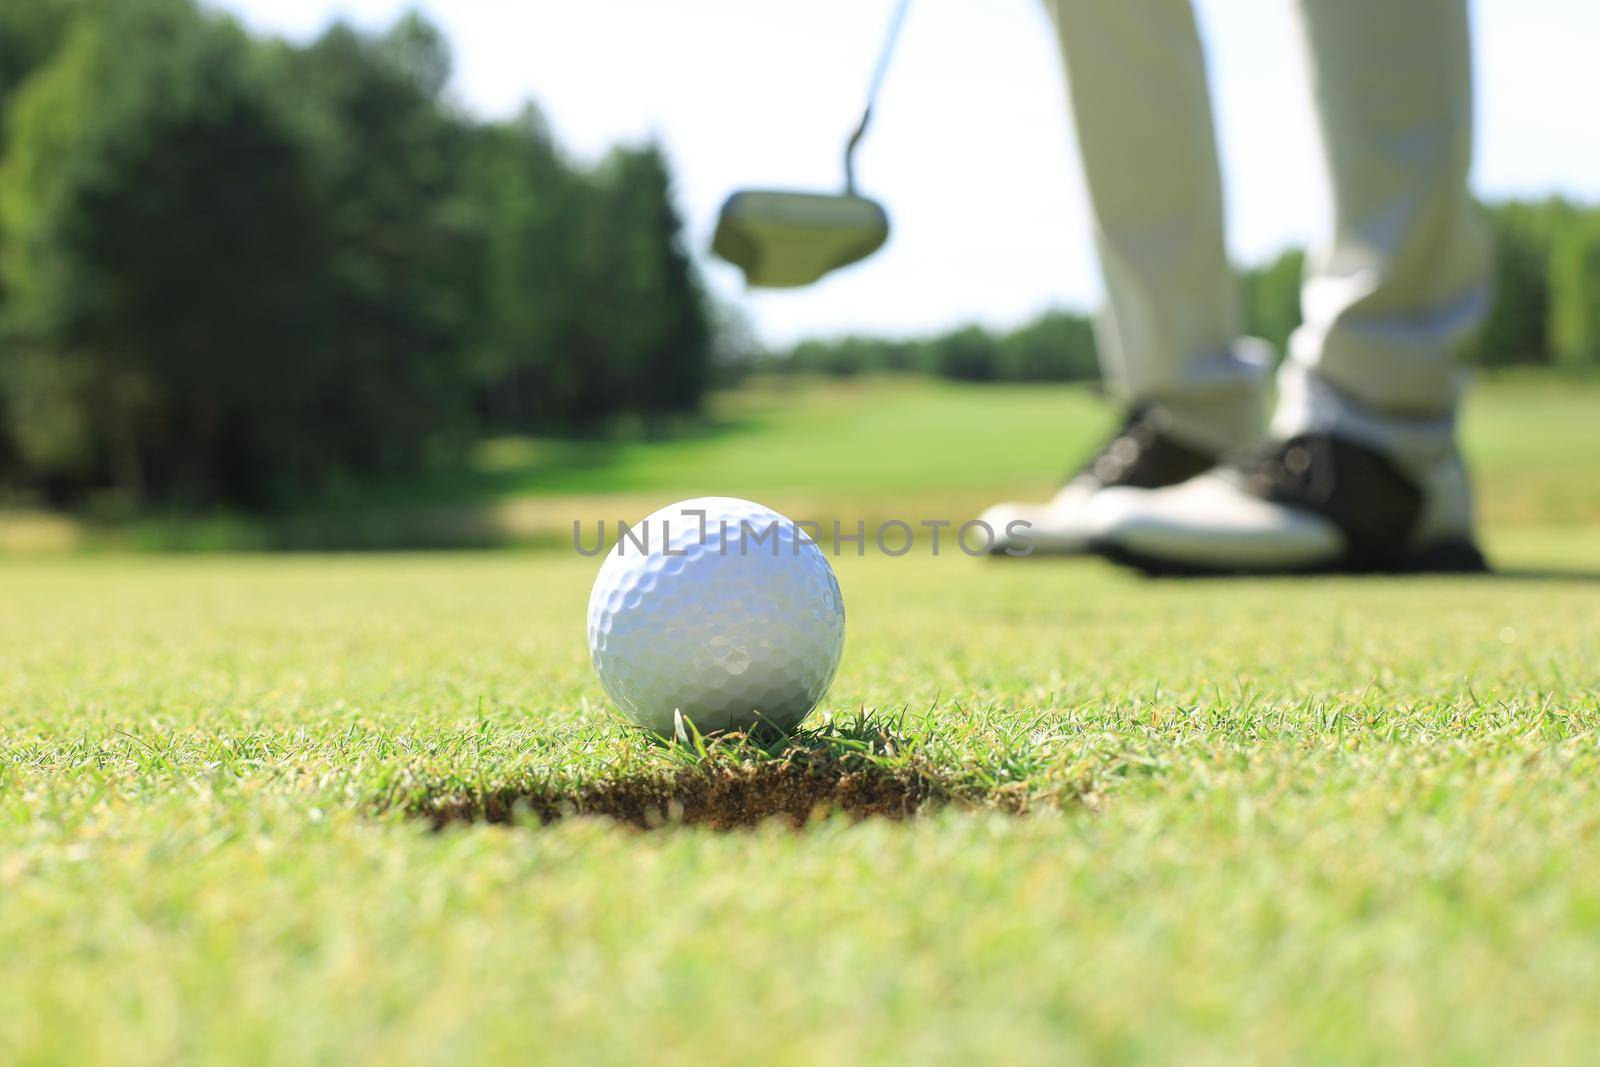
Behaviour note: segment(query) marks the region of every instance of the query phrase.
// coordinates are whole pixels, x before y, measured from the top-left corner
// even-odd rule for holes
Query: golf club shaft
[[[846,145],[845,155],[846,192],[855,194],[854,154],[870,123],[875,103],[883,82],[911,0],[899,0],[868,91],[867,103],[859,123]]]

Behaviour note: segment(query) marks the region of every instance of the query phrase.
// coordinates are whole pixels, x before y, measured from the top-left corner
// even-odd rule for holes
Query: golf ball
[[[673,734],[678,713],[702,732],[749,728],[763,723],[791,730],[816,706],[829,686],[841,659],[845,621],[840,587],[826,556],[805,530],[773,510],[745,500],[709,496],[669,505],[624,531],[603,562],[589,600],[587,627],[590,654],[603,686],[618,708],[637,724],[662,734]]]

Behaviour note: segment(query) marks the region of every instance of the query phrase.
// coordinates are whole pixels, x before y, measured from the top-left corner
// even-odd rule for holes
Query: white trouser
[[[1488,303],[1488,263],[1466,182],[1471,150],[1471,74],[1466,0],[1299,0],[1335,204],[1333,233],[1309,253],[1302,295],[1305,324],[1294,334],[1280,377],[1275,434],[1338,428],[1411,461],[1450,447],[1459,385],[1452,350],[1474,327]],[[1225,249],[1222,197],[1204,58],[1189,0],[1048,0],[1059,31],[1108,297],[1097,332],[1106,379],[1130,402],[1154,402],[1169,413],[1175,434],[1223,450],[1258,436],[1267,362],[1262,344],[1239,337],[1235,288]]]

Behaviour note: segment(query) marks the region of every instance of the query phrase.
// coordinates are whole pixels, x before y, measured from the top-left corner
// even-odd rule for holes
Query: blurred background
[[[176,549],[393,548],[569,543],[574,519],[635,518],[672,498],[709,493],[747,494],[807,519],[966,518],[1000,494],[1044,494],[1112,417],[1098,398],[1090,313],[1100,294],[1055,45],[1038,0],[918,0],[858,164],[864,190],[888,203],[897,232],[880,255],[809,290],[755,295],[705,252],[721,199],[738,185],[837,188],[842,142],[857,116],[892,4],[823,0],[800,7],[748,0],[398,3],[385,0],[8,0],[0,5],[0,551],[106,546]],[[1600,517],[1600,146],[1590,128],[1600,97],[1600,9],[1589,0],[1476,0],[1473,7],[1480,85],[1476,185],[1499,251],[1496,307],[1463,358],[1482,372],[1465,431],[1492,524],[1592,523]],[[1246,328],[1280,346],[1297,321],[1300,250],[1328,218],[1319,158],[1289,0],[1207,0],[1199,4],[1211,58]]]

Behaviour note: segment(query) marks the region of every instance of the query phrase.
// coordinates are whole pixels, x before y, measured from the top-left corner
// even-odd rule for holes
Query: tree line
[[[1484,206],[1482,215],[1495,249],[1493,300],[1483,325],[1459,356],[1473,366],[1549,366],[1600,369],[1600,210],[1554,198],[1535,202],[1507,202]],[[753,368],[770,372],[846,376],[864,373],[918,373],[962,381],[1030,382],[1092,380],[1100,376],[1090,319],[1070,312],[1052,311],[1017,329],[999,332],[972,325],[927,338],[912,340],[851,336],[830,340],[807,340],[761,358]],[[1264,265],[1240,272],[1239,298],[1244,332],[1267,340],[1282,354],[1301,319],[1299,292],[1305,254],[1291,249]]]
[[[834,339],[806,339],[786,349],[763,352],[748,369],[760,373],[816,375],[843,377],[869,373],[911,373],[969,382],[1005,381],[1012,382],[1081,381],[1098,377],[1099,373],[1091,320],[1074,312],[1057,310],[1046,313],[1013,331],[997,332],[974,324],[922,339],[900,339],[855,335]]]
[[[683,244],[667,163],[655,146],[620,149],[593,169],[566,159],[532,106],[511,121],[481,122],[451,106],[444,92],[451,61],[441,34],[415,14],[374,35],[338,23],[306,45],[256,36],[187,0],[33,0],[0,8],[0,482],[67,502],[107,488],[136,504],[268,507],[291,503],[338,481],[411,470],[433,453],[487,433],[584,429],[621,415],[656,421],[695,411],[713,373],[713,314]]]

